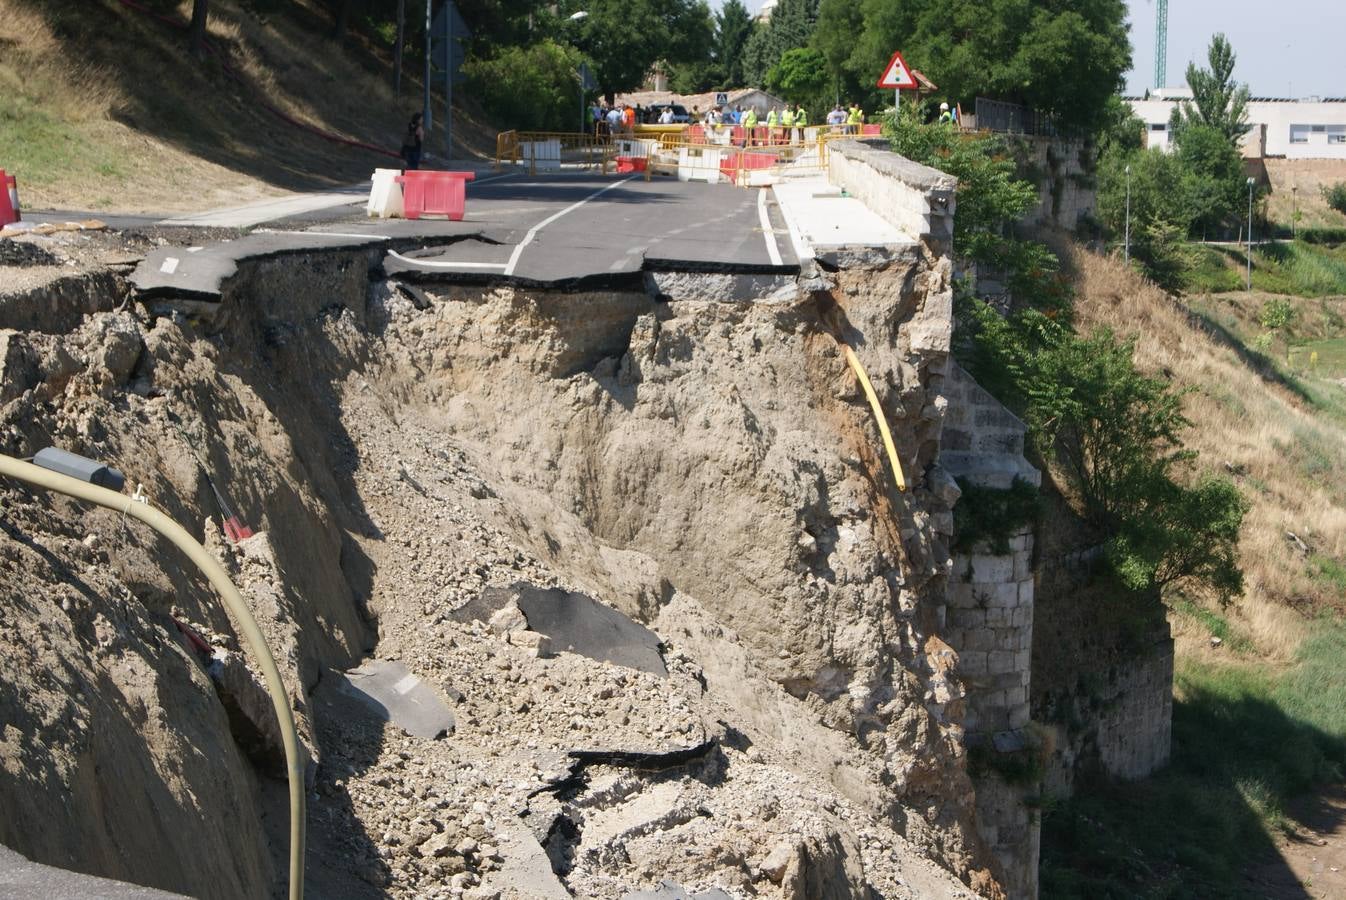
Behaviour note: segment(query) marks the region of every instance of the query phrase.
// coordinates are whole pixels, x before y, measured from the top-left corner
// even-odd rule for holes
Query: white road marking
[[[782,266],[782,259],[773,230],[771,227],[767,204],[767,188],[761,188],[759,192],[757,205],[761,224],[763,230],[769,257],[773,265]]]
[[[177,257],[166,257],[160,267],[160,272],[171,275],[175,273],[180,261]]]
[[[585,198],[550,216],[531,228],[526,234],[523,240],[515,248],[504,271],[505,276],[512,276],[525,247],[534,240],[538,232],[558,219],[580,207],[602,194],[610,190],[634,179],[637,175],[632,175],[625,179],[607,185]]]
[[[506,173],[482,179],[476,179],[467,183],[467,187],[487,183],[506,178],[516,177],[519,173]]]
[[[407,257],[395,251],[388,251],[390,256],[409,264],[435,268],[452,268],[457,267],[480,268],[491,268],[506,269],[506,264],[494,263],[462,262],[429,260]]]
[[[352,238],[371,239],[383,241],[390,240],[389,236],[365,233],[349,233],[313,231],[280,230],[266,229],[255,229],[250,233],[257,234],[294,235],[342,238]]]
[[[405,677],[393,685],[393,690],[400,695],[406,694],[419,684],[419,678],[413,674],[410,674]]]

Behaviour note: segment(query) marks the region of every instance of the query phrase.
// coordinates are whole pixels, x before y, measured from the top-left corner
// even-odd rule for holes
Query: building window
[[[1167,127],[1165,123],[1155,123],[1150,125],[1150,130],[1156,132],[1162,132],[1167,130]]]
[[[1292,125],[1290,128],[1290,144],[1303,144],[1308,143],[1309,126],[1303,125]]]
[[[1326,132],[1326,125],[1312,125],[1311,129],[1313,133],[1322,133]]]
[[[1346,132],[1333,132],[1328,134],[1328,144],[1346,144]]]

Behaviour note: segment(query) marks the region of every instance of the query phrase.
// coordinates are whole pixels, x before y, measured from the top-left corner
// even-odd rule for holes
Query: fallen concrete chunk
[[[456,723],[452,712],[431,687],[409,671],[403,663],[395,661],[372,660],[340,676],[339,688],[345,693],[361,701],[365,707],[385,721],[391,721],[411,736],[437,740],[452,732]]]
[[[571,900],[571,895],[553,871],[550,860],[540,844],[524,827],[501,829],[497,834],[500,839],[499,853],[503,860],[499,871],[486,875],[483,886],[492,890],[499,889],[508,896],[528,897],[532,900]]]
[[[566,651],[662,676],[667,675],[658,636],[622,613],[583,594],[556,589],[547,589],[516,581],[507,588],[488,587],[476,598],[452,611],[449,617],[460,623],[479,621],[488,623],[495,633],[509,635],[510,642],[516,642],[514,635],[522,631],[535,632],[550,638],[550,646],[537,655],[545,656],[552,652]]]
[[[529,629],[550,637],[554,651],[566,651],[662,676],[667,675],[658,636],[621,613],[582,594],[555,589],[546,590],[527,585],[515,585],[518,606],[527,618]]]

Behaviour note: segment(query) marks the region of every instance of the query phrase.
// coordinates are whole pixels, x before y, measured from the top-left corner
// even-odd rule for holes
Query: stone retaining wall
[[[828,149],[828,172],[830,181],[861,201],[871,210],[903,232],[913,237],[941,243],[946,253],[951,245],[957,182],[955,178],[937,170],[911,161],[894,153],[853,140],[831,142]]]

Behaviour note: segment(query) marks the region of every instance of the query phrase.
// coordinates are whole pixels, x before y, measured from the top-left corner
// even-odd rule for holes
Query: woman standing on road
[[[421,160],[424,135],[424,129],[422,125],[423,113],[417,112],[411,116],[401,150],[401,155],[405,163],[405,168],[409,170],[418,170]]]

